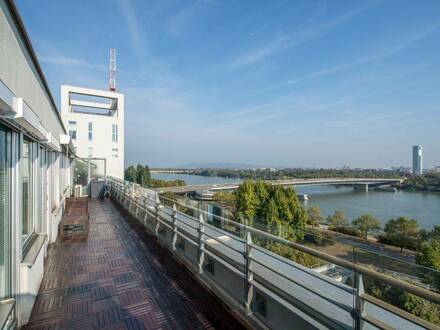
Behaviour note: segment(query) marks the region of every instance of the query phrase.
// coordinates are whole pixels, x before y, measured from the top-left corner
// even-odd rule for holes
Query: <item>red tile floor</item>
[[[197,283],[190,273],[177,263],[166,250],[158,245],[153,237],[145,233],[140,225],[125,214],[120,212],[110,201],[91,200],[89,205],[90,219],[90,230],[87,240],[82,242],[63,242],[59,240],[49,248],[44,276],[27,329],[216,329],[240,329],[240,325],[217,300]]]

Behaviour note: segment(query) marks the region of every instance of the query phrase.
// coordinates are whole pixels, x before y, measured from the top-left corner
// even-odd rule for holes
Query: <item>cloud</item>
[[[420,33],[414,36],[397,46],[389,50],[379,54],[366,57],[359,59],[355,61],[338,65],[324,69],[302,77],[289,80],[289,81],[286,83],[290,85],[295,84],[312,79],[338,72],[342,70],[360,65],[366,63],[378,60],[392,55],[408,47],[430,34],[439,29],[440,25],[435,25],[426,29]]]
[[[144,39],[143,41],[141,29],[133,6],[131,0],[119,0],[118,3],[123,17],[127,26],[129,34],[131,45],[132,50],[138,58],[142,58],[146,51],[146,43]]]
[[[167,28],[170,33],[175,36],[181,36],[185,34],[190,27],[193,21],[198,14],[208,5],[211,5],[215,2],[211,0],[197,0],[187,7],[186,7],[181,10],[174,16],[168,21]]]
[[[381,1],[374,1],[365,6],[353,10],[347,13],[342,15],[331,21],[315,25],[306,29],[289,34],[280,35],[276,40],[240,56],[232,65],[231,69],[236,69],[253,64],[266,58],[273,54],[294,46],[322,36],[330,32],[335,27],[368,9]]]
[[[53,56],[49,56],[41,55],[43,56],[38,56],[38,59],[43,62],[56,65],[67,66],[74,66],[100,71],[106,71],[109,69],[103,65],[90,63],[81,59],[67,57],[60,55]]]

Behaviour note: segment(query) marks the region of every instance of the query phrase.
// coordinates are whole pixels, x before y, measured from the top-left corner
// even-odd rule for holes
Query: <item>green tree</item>
[[[148,166],[143,166],[138,164],[136,168],[136,183],[137,183],[145,187],[149,187],[151,184],[151,177],[150,173],[149,168]]]
[[[327,220],[331,228],[337,229],[342,228],[347,226],[347,221],[345,213],[341,210],[337,210],[333,213],[334,214],[327,217]]]
[[[376,218],[369,214],[365,214],[352,221],[352,224],[353,228],[360,232],[364,238],[365,239],[367,239],[369,233],[377,231],[380,229],[380,223]]]
[[[301,206],[295,192],[292,188],[284,188],[280,186],[273,186],[262,181],[256,182],[245,180],[235,192],[235,207],[239,216],[248,220],[251,225],[261,225],[265,230],[288,239],[295,240],[303,237],[306,217],[304,209]]]
[[[392,244],[401,248],[402,252],[404,248],[415,248],[418,242],[419,232],[418,225],[417,221],[412,219],[408,219],[404,217],[399,217],[394,219],[390,219],[386,224],[384,228],[385,235],[388,241]]]
[[[307,223],[313,226],[313,227],[318,226],[322,218],[319,206],[314,206],[307,209]]]
[[[124,179],[131,182],[136,182],[137,172],[136,167],[132,165],[125,169],[124,175]]]
[[[440,240],[434,239],[423,243],[416,256],[416,263],[426,267],[432,268],[433,271],[424,270],[423,275],[428,283],[434,286],[438,290],[440,290]]]
[[[417,316],[430,322],[439,325],[440,323],[440,306],[437,305],[417,296],[408,293],[404,293],[402,298],[403,302],[403,306],[405,310],[406,310],[412,314]]]
[[[255,193],[254,188],[254,183],[250,180],[245,180],[239,187],[235,192],[236,196],[236,207],[239,218],[243,218],[251,224],[252,224],[257,212],[258,202],[259,202]]]
[[[254,185],[254,191],[257,205],[262,206],[260,205],[265,205],[267,201],[270,196],[270,191],[272,187],[268,184],[261,180],[258,180]],[[257,207],[255,217],[260,219],[264,217],[264,215],[260,212],[264,211],[262,207]]]
[[[289,228],[292,239],[302,239],[304,235],[305,226],[306,222],[306,211],[301,205],[294,189],[289,187],[284,189],[284,190],[292,217],[289,222]]]

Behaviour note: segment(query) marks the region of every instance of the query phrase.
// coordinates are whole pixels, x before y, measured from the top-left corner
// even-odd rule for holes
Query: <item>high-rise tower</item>
[[[414,145],[412,151],[413,149],[413,173],[419,175],[423,174],[423,150],[422,146],[418,145]]]

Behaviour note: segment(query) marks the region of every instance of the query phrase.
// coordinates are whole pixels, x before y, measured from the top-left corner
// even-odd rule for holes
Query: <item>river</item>
[[[367,213],[371,214],[380,220],[382,224],[386,223],[390,218],[401,216],[417,220],[421,228],[430,229],[435,225],[440,225],[440,194],[428,193],[420,193],[399,191],[395,193],[389,192],[371,190],[368,192],[356,192],[350,187],[338,187],[321,185],[323,186],[301,186],[296,188],[297,193],[302,194],[308,194],[309,200],[303,203],[306,207],[315,206],[319,206],[323,216],[331,215],[335,210],[343,210],[347,217],[350,221],[363,214]],[[229,183],[238,181],[237,179],[233,179],[217,177],[211,177],[183,174],[153,174],[151,177],[166,180],[173,180],[180,179],[185,181],[188,185],[201,184]]]

